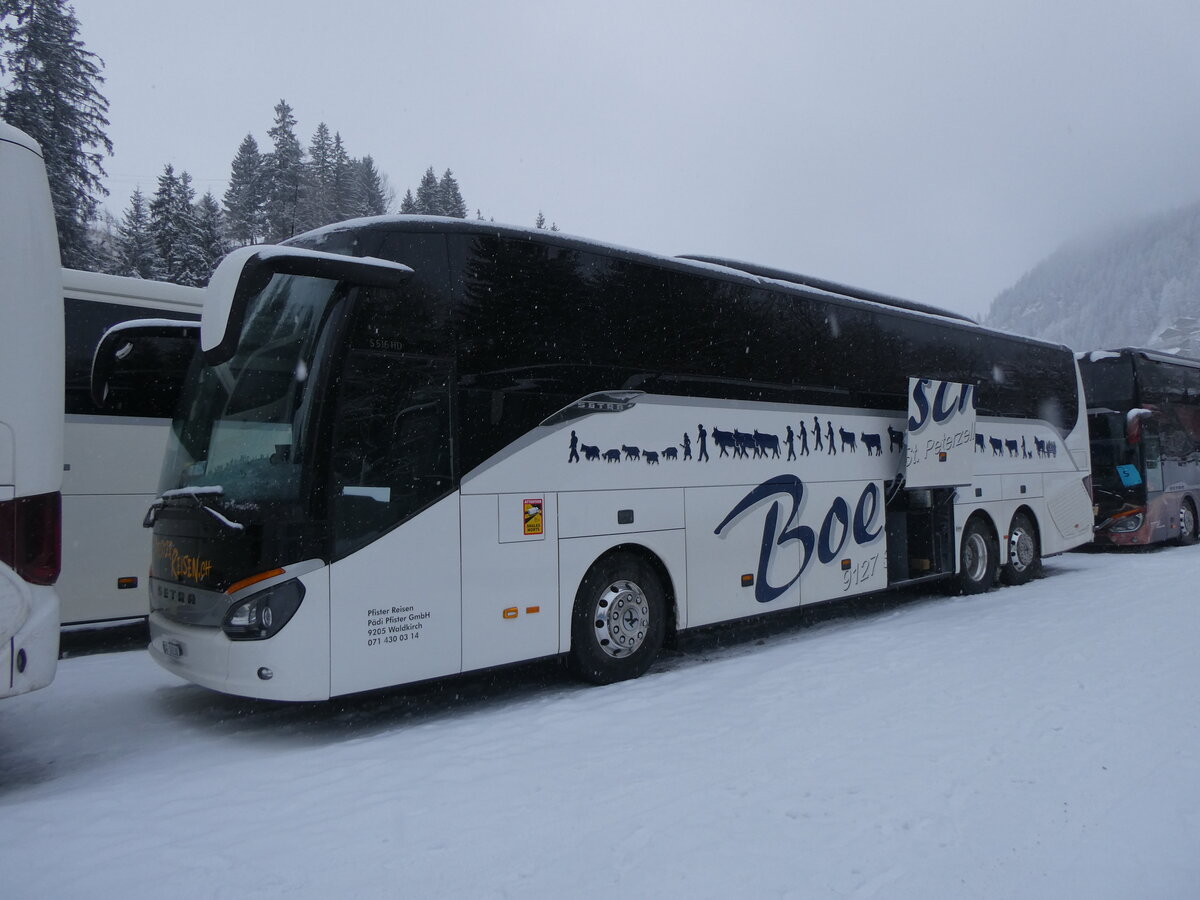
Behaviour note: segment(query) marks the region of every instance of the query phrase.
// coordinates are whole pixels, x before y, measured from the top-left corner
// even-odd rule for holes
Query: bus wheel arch
[[[959,565],[955,583],[957,593],[974,594],[988,591],[994,586],[997,576],[999,557],[999,544],[995,527],[989,516],[978,510],[968,518],[959,545]]]
[[[573,673],[582,679],[597,684],[607,684],[640,676],[652,665],[668,636],[674,632],[675,600],[668,571],[658,556],[640,545],[623,544],[606,551],[589,566],[578,587],[572,609],[571,642],[568,663]]]
[[[1179,531],[1177,543],[1184,546],[1196,543],[1200,537],[1197,533],[1197,510],[1195,502],[1191,495],[1184,495],[1180,501],[1178,513],[1179,521]]]
[[[1000,570],[1001,580],[1008,585],[1018,585],[1026,583],[1040,575],[1042,563],[1040,535],[1036,517],[1028,506],[1021,506],[1014,513],[1007,531],[1007,558]]]

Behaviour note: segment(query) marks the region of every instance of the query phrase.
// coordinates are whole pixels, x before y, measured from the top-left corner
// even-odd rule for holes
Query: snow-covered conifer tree
[[[298,217],[298,230],[306,230],[336,221],[332,191],[333,179],[333,143],[327,124],[321,121],[317,127],[310,142],[307,162],[303,167],[303,189]]]
[[[467,209],[456,180],[453,176],[451,170],[447,169],[438,184],[439,203],[442,215],[465,219],[467,215]]]
[[[442,215],[442,197],[437,177],[431,165],[422,178],[416,193],[416,212],[423,215]]]
[[[110,274],[147,279],[162,279],[164,274],[151,228],[150,219],[144,196],[140,189],[135,189],[131,196],[130,203],[118,227]]]
[[[342,221],[353,216],[354,205],[353,201],[354,171],[353,163],[346,150],[340,133],[334,133],[331,155],[331,179],[330,189],[331,221]]]
[[[256,140],[247,133],[233,159],[229,186],[224,195],[225,224],[229,238],[238,245],[256,244],[263,240],[265,229],[266,180],[265,165]]]
[[[197,231],[197,242],[200,250],[204,274],[201,284],[206,283],[213,270],[230,248],[225,235],[225,228],[221,206],[211,192],[206,192],[196,204],[194,213]]]
[[[89,245],[88,223],[95,218],[99,200],[109,192],[102,185],[104,156],[112,154],[112,143],[106,135],[108,102],[99,92],[103,62],[86,48],[78,36],[79,25],[72,7],[62,0],[5,0],[0,3],[0,45],[9,85],[0,91],[0,116],[38,141],[43,152],[55,210],[61,255],[64,265],[80,268],[94,267],[97,261]]]
[[[357,170],[355,192],[355,216],[374,216],[386,214],[389,200],[387,188],[382,175],[375,166],[373,159],[369,154],[357,162]]]
[[[266,206],[267,242],[279,242],[301,231],[298,215],[301,199],[303,175],[303,151],[294,131],[296,123],[292,108],[283,99],[274,107],[275,121],[269,132],[273,148],[266,158],[267,189]]]

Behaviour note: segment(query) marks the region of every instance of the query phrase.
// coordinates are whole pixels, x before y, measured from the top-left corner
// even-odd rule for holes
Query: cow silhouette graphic
[[[753,433],[753,438],[755,446],[755,455],[766,457],[769,450],[772,454],[772,458],[780,458],[781,455],[779,437],[775,434],[760,433],[756,428]]]
[[[989,439],[989,443],[992,449],[992,456],[1003,456],[1003,442],[1000,438],[992,437]]]
[[[648,451],[643,451],[642,455],[647,464],[657,465],[659,462],[659,456],[658,452],[646,450]]]
[[[678,449],[674,447],[667,447],[662,452],[662,457],[666,460],[677,460],[678,456]]]
[[[749,458],[750,452],[753,452],[756,458],[760,455],[753,435],[739,431],[735,428],[733,434],[735,442],[735,456],[740,456],[743,458]]]
[[[641,452],[639,448],[635,446],[622,445],[621,449],[624,453],[627,460],[639,459],[641,455]]]
[[[621,451],[616,449],[612,449],[604,452],[603,456],[606,462],[615,462],[619,463],[621,459]]]
[[[877,433],[861,433],[860,437],[865,448],[869,456],[871,455],[882,456],[881,441],[881,435]]]
[[[976,452],[982,452],[985,448],[984,444],[985,436],[981,433],[975,433],[975,448]]]
[[[1034,437],[1035,450],[1038,457],[1044,457],[1046,454],[1046,441],[1038,438]]]
[[[1056,442],[1052,441],[1046,441],[1046,455],[1049,457],[1056,457]]]
[[[1005,440],[1005,446],[1008,451],[1009,456],[1014,457],[1018,456],[1019,450],[1018,442],[1014,439]]]
[[[887,429],[889,437],[889,452],[894,450],[898,451],[903,448],[904,432],[895,429],[889,425]]]
[[[599,459],[601,454],[598,446],[580,444],[580,449],[584,455],[584,459],[592,461]]]
[[[736,450],[736,444],[733,432],[721,431],[714,426],[711,433],[714,444],[719,448],[719,457],[730,455],[730,450]]]
[[[841,439],[841,450],[844,452],[848,446],[851,452],[856,452],[857,438],[854,432],[848,431],[844,428],[839,427],[838,431]]]

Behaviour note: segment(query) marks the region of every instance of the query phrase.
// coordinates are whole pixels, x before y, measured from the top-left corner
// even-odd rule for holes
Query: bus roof
[[[1086,351],[1075,354],[1080,361],[1095,362],[1102,359],[1123,355],[1135,356],[1152,361],[1173,365],[1177,365],[1194,368],[1200,368],[1200,360],[1176,355],[1153,349],[1132,347],[1124,347],[1111,350]]]
[[[362,230],[476,234],[520,239],[587,252],[601,251],[617,258],[651,264],[671,270],[759,286],[768,285],[773,289],[850,307],[884,309],[903,316],[935,319],[944,325],[1001,337],[1020,343],[1072,352],[1063,344],[1041,340],[981,325],[968,317],[931,306],[808,276],[713,257],[667,256],[577,236],[524,226],[515,226],[477,220],[415,215],[389,215],[354,219],[321,227],[286,240],[285,245],[301,238],[307,240],[346,231]]]
[[[64,268],[62,272],[64,295],[86,300],[111,303],[128,304],[132,301],[142,301],[160,308],[175,308],[188,312],[199,313],[204,303],[205,292],[202,288],[152,280],[121,276]]]

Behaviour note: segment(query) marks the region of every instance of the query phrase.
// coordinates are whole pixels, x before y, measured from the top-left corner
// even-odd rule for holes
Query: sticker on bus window
[[[1142,478],[1140,473],[1135,465],[1120,465],[1115,467],[1122,484],[1127,487],[1136,486],[1142,484]]]
[[[543,509],[543,499],[525,499],[523,505],[524,535],[542,535],[544,526]]]

